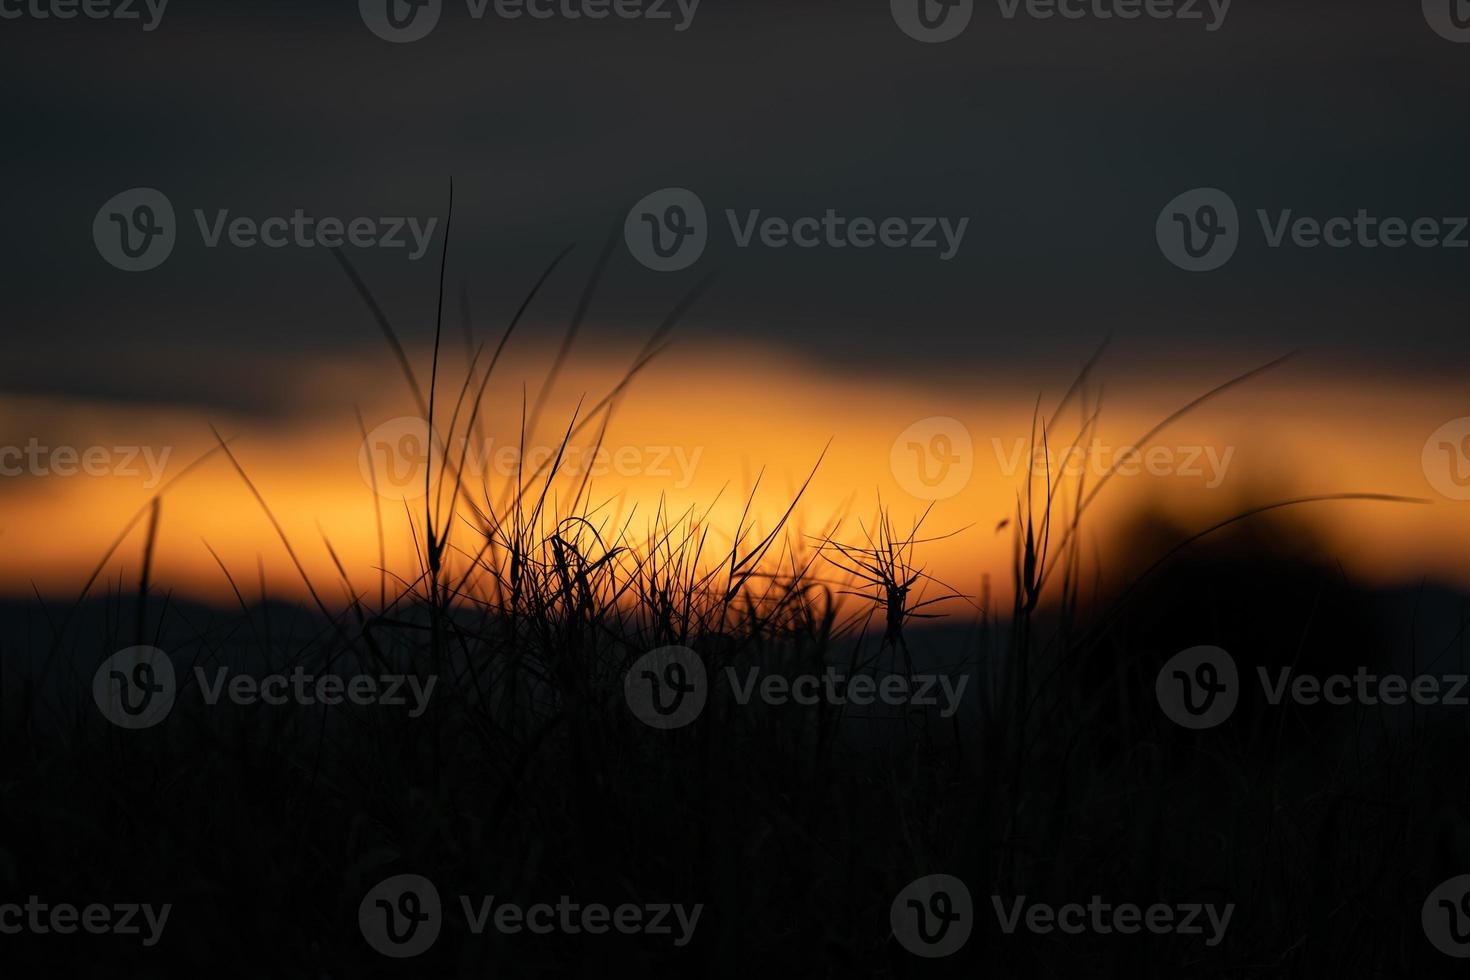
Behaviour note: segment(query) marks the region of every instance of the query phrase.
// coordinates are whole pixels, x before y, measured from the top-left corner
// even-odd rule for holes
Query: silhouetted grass
[[[149,951],[124,938],[3,937],[7,976],[148,976],[207,970],[219,977],[522,976],[848,976],[1411,977],[1449,974],[1418,928],[1419,902],[1440,879],[1468,870],[1466,717],[1398,726],[1365,710],[1329,726],[1283,711],[1203,734],[1173,728],[1151,701],[1157,665],[1186,645],[1240,640],[1220,618],[1250,621],[1322,659],[1311,605],[1295,599],[1265,607],[1244,583],[1272,563],[1252,552],[1242,574],[1207,553],[1221,532],[1280,510],[1330,498],[1269,503],[1158,543],[1157,562],[1111,598],[1088,586],[1080,542],[1085,513],[1105,484],[1026,477],[1005,528],[1014,536],[1013,603],[1008,616],[931,578],[923,566],[927,514],[906,530],[880,502],[871,522],[836,513],[814,529],[796,526],[804,485],[764,527],[758,478],[735,529],[711,528],[707,511],[627,513],[563,471],[562,455],[497,487],[472,477],[456,442],[481,430],[483,399],[508,341],[566,252],[551,261],[488,357],[467,326],[468,367],[441,424],[443,271],[430,383],[422,389],[395,330],[344,255],[336,255],[388,342],[445,461],[426,477],[422,507],[407,510],[419,556],[411,573],[382,567],[373,586],[351,580],[325,537],[339,582],[315,582],[226,438],[217,444],[275,527],[313,603],[284,616],[221,561],[239,613],[177,607],[153,595],[148,556],[178,476],[149,505],[141,582],[92,595],[130,524],[63,615],[41,606],[46,634],[4,640],[0,876],[6,895],[42,894],[53,900],[174,902],[167,940]],[[687,948],[656,937],[471,935],[453,895],[703,904],[706,913]],[[1001,934],[990,896],[1083,903],[1096,893],[1120,902],[1234,902],[1239,908],[1224,943],[1208,949],[1198,937]],[[245,672],[404,673],[439,684],[423,715],[371,707],[204,708],[191,671],[223,665]],[[963,711],[735,703],[725,670],[779,673],[943,674],[971,679]],[[444,933],[428,954],[400,964],[371,951],[357,929],[357,902],[377,880],[407,871],[433,879],[447,903]],[[182,689],[171,717],[153,730],[114,729],[89,701],[92,671],[122,645],[166,644]],[[963,878],[975,900],[976,930],[964,950],[943,962],[916,959],[890,936],[889,902],[911,879],[939,872]],[[707,709],[688,727],[660,732],[637,721],[623,699],[623,675],[644,652],[674,644],[698,652],[712,684]],[[561,451],[581,432],[605,433],[623,391],[660,351],[707,281],[676,305],[610,392],[563,422]],[[1077,410],[1076,443],[1097,425],[1091,360],[1050,417],[1037,413],[1032,442],[1066,441],[1063,414]],[[523,441],[536,427],[608,263],[602,251],[545,385],[523,408]],[[1150,613],[1217,590],[1205,611],[1164,624]],[[1321,570],[1295,567],[1284,579],[1309,592],[1326,581]],[[1190,580],[1185,599],[1158,585]],[[1357,492],[1331,500],[1391,501]],[[1369,601],[1348,591],[1338,609]],[[1256,371],[1207,393],[1221,396]]]

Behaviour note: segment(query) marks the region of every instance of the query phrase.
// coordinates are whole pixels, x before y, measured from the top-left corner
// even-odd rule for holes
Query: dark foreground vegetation
[[[719,550],[699,513],[644,515],[636,531],[550,465],[494,492],[463,486],[452,458],[427,480],[415,522],[420,568],[364,586],[309,581],[305,607],[260,603],[252,587],[222,565],[240,600],[229,612],[177,604],[149,585],[97,577],[77,603],[8,606],[0,642],[0,901],[172,905],[163,936],[19,934],[0,937],[4,976],[280,978],[554,976],[1449,977],[1459,964],[1427,940],[1420,909],[1441,881],[1470,871],[1470,708],[1267,705],[1255,670],[1464,672],[1463,600],[1434,590],[1375,594],[1354,584],[1280,519],[1294,507],[1411,506],[1408,502],[1358,498],[1249,509],[1211,530],[1143,522],[1131,534],[1142,561],[1116,589],[1091,585],[1079,530],[1099,486],[1024,485],[1003,530],[1016,544],[1007,608],[955,591],[923,574],[925,541],[946,531],[888,515],[814,529],[744,520]],[[701,906],[691,935],[476,929],[480,900]],[[232,674],[403,675],[433,694],[421,705],[208,703],[220,667]],[[945,676],[960,707],[776,703],[738,695],[751,667],[764,675]],[[1155,681],[1168,658],[1198,644],[1230,650],[1242,675],[1240,708],[1220,727],[1189,731],[1160,711]],[[1224,932],[1004,929],[1015,905],[1090,903],[1231,907]],[[367,940],[359,911],[377,883],[407,873],[433,881],[444,909],[437,941],[409,960],[381,955]],[[172,711],[151,728],[111,723],[93,695],[94,675],[119,649],[159,647],[178,681]],[[914,880],[942,873],[965,883],[969,940],[945,958],[918,956],[895,935],[894,900]],[[688,681],[685,674],[631,671],[648,652],[673,645],[694,651],[709,678],[705,709],[682,727],[653,727],[631,708],[628,683]],[[445,432],[473,426],[488,370],[476,356]],[[1036,434],[1057,441],[1065,414],[1093,420],[1085,373]],[[605,425],[615,397],[568,426]],[[168,514],[166,502],[139,516],[143,538]]]

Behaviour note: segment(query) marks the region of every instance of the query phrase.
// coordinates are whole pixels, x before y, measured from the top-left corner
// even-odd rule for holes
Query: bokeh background
[[[761,470],[757,514],[776,519],[831,440],[799,515],[814,532],[845,513],[851,527],[885,503],[903,522],[926,510],[891,463],[894,440],[923,419],[956,418],[972,436],[972,477],[929,513],[931,570],[970,595],[988,573],[1003,592],[1020,472],[1004,463],[1106,338],[1112,339],[1093,375],[1103,445],[1118,448],[1208,388],[1293,350],[1298,356],[1166,430],[1161,446],[1231,453],[1223,480],[1148,474],[1116,480],[1099,502],[1092,546],[1111,568],[1136,560],[1116,531],[1140,507],[1203,523],[1268,499],[1358,490],[1425,497],[1427,505],[1327,504],[1299,514],[1354,577],[1469,585],[1470,505],[1437,492],[1421,460],[1430,433],[1470,412],[1464,308],[1470,250],[1266,248],[1253,213],[1451,217],[1470,214],[1462,108],[1470,91],[1470,47],[1436,35],[1415,3],[1236,1],[1219,31],[1199,22],[1004,19],[995,4],[980,4],[966,34],[945,44],[918,44],[896,28],[887,2],[817,3],[703,0],[687,31],[668,21],[475,20],[453,2],[427,39],[391,45],[369,32],[354,2],[171,3],[152,32],[134,22],[16,19],[0,24],[0,79],[7,85],[0,445],[167,447],[172,477],[224,434],[313,571],[331,577],[324,533],[363,586],[377,562],[373,496],[359,469],[360,429],[414,413],[414,402],[371,316],[327,250],[203,248],[191,211],[238,215],[445,216],[451,177],[455,195],[441,372],[453,402],[474,345],[495,339],[544,268],[565,246],[576,246],[534,302],[487,394],[486,433],[499,445],[518,443],[522,402],[538,395],[605,240],[637,199],[664,186],[695,189],[716,219],[710,247],[694,269],[659,275],[616,248],[530,445],[554,441],[583,397],[592,405],[614,386],[671,308],[705,274],[718,276],[617,405],[608,447],[680,447],[699,462],[689,481],[643,473],[599,475],[597,496],[618,514],[711,507],[711,524],[731,529]],[[74,595],[103,552],[155,490],[142,476],[0,477],[0,592]],[[271,592],[301,594],[290,561],[237,472],[218,456],[169,488],[161,510],[154,582],[206,602],[230,595],[205,542],[231,567],[261,570]],[[725,208],[772,215],[939,216],[971,219],[960,255],[944,263],[931,251],[736,248],[724,224]],[[1204,185],[1228,191],[1250,227],[1234,259],[1218,272],[1191,275],[1168,264],[1154,241],[1155,218],[1174,195]],[[181,216],[180,242],[161,268],[131,275],[107,265],[92,244],[92,217],[110,196],[139,185],[164,191]],[[409,262],[402,250],[346,249],[428,380],[442,235],[427,258]],[[389,515],[393,563],[412,560],[400,503]],[[123,546],[107,575],[133,580],[140,540]],[[1074,410],[1051,439],[1076,433]]]

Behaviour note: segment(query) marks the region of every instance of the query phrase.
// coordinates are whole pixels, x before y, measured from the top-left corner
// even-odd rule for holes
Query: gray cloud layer
[[[1251,226],[1256,208],[1310,215],[1450,216],[1470,214],[1462,107],[1470,90],[1470,48],[1436,37],[1413,4],[1235,2],[1222,30],[1174,21],[1004,20],[995,2],[980,4],[967,34],[946,44],[920,45],[897,31],[886,4],[703,2],[689,31],[647,22],[475,21],[454,2],[425,41],[392,46],[368,33],[351,3],[211,5],[175,3],[152,33],[115,23],[6,21],[0,79],[29,96],[11,110],[6,143],[12,198],[4,241],[6,332],[0,382],[7,389],[217,404],[210,379],[231,377],[232,357],[301,358],[380,342],[342,275],[323,249],[205,249],[190,212],[213,215],[442,216],[449,176],[458,188],[450,282],[464,282],[486,325],[506,318],[547,260],[567,243],[580,246],[532,318],[545,335],[567,316],[603,238],[635,200],[665,185],[693,188],[709,207],[717,232],[698,269],[658,276],[617,252],[595,311],[600,331],[642,335],[703,271],[719,268],[720,280],[685,327],[683,341],[749,336],[855,370],[994,373],[1022,363],[1074,362],[1105,334],[1165,361],[1236,347],[1246,356],[1303,346],[1320,359],[1370,363],[1407,372],[1441,372],[1470,353],[1462,323],[1468,250],[1271,249],[1254,229],[1225,270],[1194,276],[1166,264],[1154,243],[1154,220],[1165,201],[1193,186],[1226,188]],[[768,215],[949,216],[971,219],[960,255],[946,263],[924,252],[737,249],[724,225],[724,209]],[[100,203],[133,185],[163,189],[180,213],[180,241],[167,264],[149,273],[122,274],[99,259],[89,231]],[[412,263],[400,252],[352,250],[353,258],[411,339],[430,330],[438,253]],[[271,409],[269,382],[226,400],[249,412]]]

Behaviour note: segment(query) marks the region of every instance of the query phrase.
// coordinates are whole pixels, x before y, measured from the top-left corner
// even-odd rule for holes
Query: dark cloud
[[[919,45],[897,31],[886,4],[702,2],[691,30],[644,22],[474,21],[454,2],[431,37],[397,46],[371,36],[350,3],[188,4],[175,0],[156,32],[94,22],[6,22],[0,75],[14,93],[7,130],[6,338],[0,380],[8,389],[186,401],[265,412],[274,395],[235,396],[228,369],[238,351],[290,360],[378,345],[377,333],[331,258],[319,249],[204,249],[191,211],[262,217],[302,208],[321,216],[443,215],[449,176],[457,192],[450,282],[466,284],[479,320],[502,323],[549,258],[570,242],[579,248],[534,312],[529,330],[550,337],[569,313],[603,239],[633,201],[662,186],[694,188],[711,210],[716,236],[697,270],[657,276],[618,250],[595,308],[596,329],[615,336],[644,334],[706,269],[721,277],[683,329],[685,343],[744,337],[789,346],[794,357],[883,372],[1004,371],[1012,364],[1075,359],[1108,332],[1132,349],[1181,358],[1235,344],[1244,352],[1304,347],[1320,358],[1437,372],[1470,352],[1462,325],[1465,250],[1270,250],[1255,232],[1223,271],[1193,276],[1168,266],[1154,245],[1154,219],[1166,200],[1193,186],[1226,188],[1252,224],[1256,207],[1324,217],[1358,210],[1408,217],[1470,214],[1461,108],[1470,89],[1470,50],[1431,33],[1415,4],[1235,2],[1221,31],[1178,22],[1008,21],[983,2],[967,34],[944,45]],[[971,219],[960,255],[943,263],[931,252],[736,249],[723,223],[726,207],[765,215],[962,216]],[[133,185],[167,192],[184,224],[175,254],[155,272],[124,274],[103,263],[90,242],[91,219],[103,200]],[[401,252],[354,251],[355,261],[410,340],[431,329],[437,253],[411,263]],[[131,359],[169,369],[117,372],[95,356],[122,347]]]

